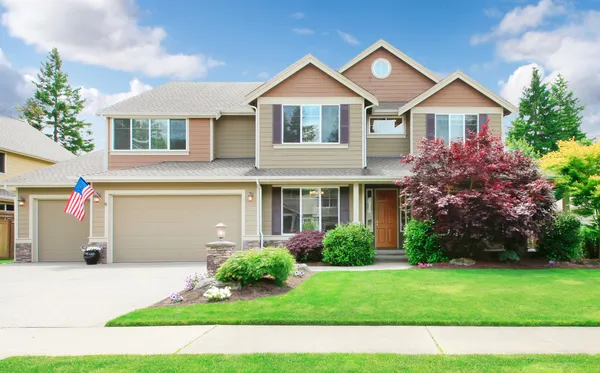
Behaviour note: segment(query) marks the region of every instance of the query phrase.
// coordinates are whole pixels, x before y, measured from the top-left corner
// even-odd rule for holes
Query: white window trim
[[[3,171],[0,171],[0,174],[7,174],[7,165],[8,161],[7,160],[8,158],[7,153],[3,152],[0,152],[3,156],[1,159],[3,163],[2,165],[3,167]]]
[[[437,139],[438,138],[437,131],[437,120],[438,116],[448,116],[448,126],[449,140],[448,138],[449,143],[452,142],[452,138],[453,138],[451,129],[450,120],[450,116],[457,116],[461,115],[463,119],[463,127],[462,131],[463,135],[463,144],[466,140],[466,126],[465,117],[468,115],[473,115],[477,117],[477,133],[479,133],[479,119],[480,113],[434,113],[435,117],[434,128],[435,133],[434,137]]]
[[[340,225],[340,204],[341,202],[340,187],[336,186],[325,186],[321,187],[305,186],[293,187],[295,186],[287,186],[281,188],[281,201],[280,205],[281,235],[284,236],[292,236],[299,232],[303,231],[303,227],[302,221],[303,217],[302,204],[302,189],[316,189],[319,191],[318,206],[319,215],[318,230],[321,231],[322,221],[322,204],[321,199],[322,194],[320,193],[321,189],[337,189],[338,206],[337,209],[337,224]],[[283,193],[285,189],[294,189],[300,191],[299,196],[299,214],[300,222],[299,231],[295,233],[283,233],[284,227],[283,200]]]
[[[367,134],[367,138],[406,138],[407,134],[406,118],[405,114],[400,116],[370,116],[368,120],[367,127],[368,125]],[[404,129],[404,134],[394,134],[372,133],[371,130],[371,120],[379,120],[383,119],[384,120],[399,119],[402,118],[402,125]]]
[[[281,124],[282,128],[281,137],[281,145],[302,145],[303,148],[308,145],[318,146],[321,147],[323,146],[340,144],[341,136],[341,104],[286,104],[282,105],[281,116]],[[303,142],[302,137],[302,133],[303,125],[302,121],[303,116],[302,114],[303,106],[318,106],[320,115],[319,134],[319,142]],[[322,122],[322,106],[338,106],[338,142],[321,142]],[[284,142],[285,134],[285,121],[284,119],[285,107],[289,107],[292,106],[300,106],[300,142]]]
[[[189,155],[190,138],[189,135],[189,118],[181,118],[167,117],[163,118],[151,117],[116,117],[111,119],[111,129],[110,127],[111,142],[110,147],[111,155],[162,155],[167,152],[171,155]],[[170,120],[174,119],[178,120],[185,119],[186,129],[185,127],[186,145],[186,149],[177,149],[173,150],[169,149],[151,149],[151,144],[149,140],[149,149],[133,149],[133,120],[148,120],[149,128],[149,139],[151,139],[151,120],[155,120],[159,119],[168,120],[167,143],[170,148]],[[130,149],[115,149],[115,142],[116,138],[115,133],[115,127],[114,120],[117,119],[130,119]]]
[[[377,58],[371,65],[371,72],[374,77],[378,79],[384,79],[388,77],[391,74],[392,68],[390,61],[385,58]],[[379,76],[376,74],[374,69],[376,64],[381,61],[385,62],[388,65],[389,69],[387,74],[383,76]]]

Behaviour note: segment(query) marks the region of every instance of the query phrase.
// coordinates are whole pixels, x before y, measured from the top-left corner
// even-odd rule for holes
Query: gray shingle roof
[[[102,172],[104,169],[104,156],[105,152],[101,149],[93,152],[34,171],[21,175],[15,177],[4,181],[7,185],[21,186],[34,185],[69,185],[74,184],[73,178],[89,174]]]
[[[41,132],[23,121],[5,116],[0,116],[0,148],[5,150],[23,154],[42,159],[54,162],[58,162],[72,159],[74,155],[53,141]]]
[[[5,189],[0,189],[0,200],[9,200],[14,198],[15,196],[15,194]]]
[[[123,115],[218,115],[222,113],[245,113],[252,114],[253,110],[248,106],[244,104],[245,95],[261,85],[261,82],[170,82],[134,97],[119,102],[100,111],[99,114],[108,116]]]
[[[367,169],[360,168],[296,169],[254,169],[254,159],[218,159],[212,162],[166,162],[150,165],[109,171],[87,176],[86,179],[94,181],[107,180],[130,180],[155,178],[160,179],[176,179],[229,178],[244,179],[267,178],[305,178],[310,179],[311,177],[336,179],[337,178],[397,178],[408,175],[409,167],[401,164],[399,158],[369,158]]]

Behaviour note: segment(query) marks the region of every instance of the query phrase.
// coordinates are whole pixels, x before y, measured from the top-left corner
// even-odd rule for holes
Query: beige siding
[[[184,261],[206,261],[206,250],[203,244],[217,240],[214,226],[221,222],[227,225],[226,239],[236,243],[239,250],[242,246],[241,199],[246,196],[114,196],[114,239],[113,248],[114,262]]]
[[[299,145],[288,147],[277,145],[283,148],[274,149],[272,130],[273,121],[272,114],[272,105],[263,103],[260,107],[260,168],[362,168],[362,105],[354,104],[350,106],[350,132],[348,148],[327,148],[326,144],[321,148],[316,145],[311,145],[304,148]]]
[[[37,206],[37,243],[38,261],[82,262],[83,260],[80,248],[81,245],[87,244],[89,233],[89,215],[81,222],[77,221],[72,215],[68,215],[63,212],[65,206],[66,200],[39,200]],[[90,208],[88,202],[86,207]]]
[[[18,239],[32,239],[29,234],[30,204],[29,196],[34,195],[40,195],[45,196],[52,195],[69,196],[72,190],[71,188],[18,188],[18,198],[25,200],[25,206],[16,206],[16,213],[18,216]],[[63,203],[63,209],[66,202],[66,198]]]
[[[14,153],[2,150],[0,152],[7,154],[6,155],[6,173],[0,173],[0,181],[33,171],[53,164],[54,163],[37,159]]]
[[[409,101],[434,85],[434,82],[383,48],[380,48],[344,72],[343,74],[376,96],[381,101]],[[373,76],[371,72],[371,65],[377,58],[385,58],[390,62],[392,69],[390,75],[384,79],[379,79]]]
[[[210,119],[189,118],[189,155],[178,156],[168,155],[118,155],[109,153],[108,162],[108,166],[109,170],[151,164],[168,161],[210,161]],[[112,131],[110,130],[111,122],[109,119],[108,124],[109,127],[107,144],[112,147],[111,137]]]
[[[492,100],[461,80],[456,80],[418,105],[422,107],[442,107],[449,106],[472,107],[495,107],[499,105]]]
[[[356,97],[357,94],[313,65],[308,65],[291,76],[262,95],[262,97]]]
[[[392,138],[380,137],[372,136],[374,135],[367,136],[367,157],[397,157],[403,154],[410,154],[410,115],[406,114],[405,117],[406,137],[402,138],[398,137]]]
[[[140,183],[136,184],[132,183],[94,183],[94,189],[104,197],[107,191],[132,190],[163,190],[167,191],[194,190],[214,190],[218,191],[231,190],[245,190],[244,200],[245,206],[245,235],[257,235],[257,222],[256,197],[250,203],[247,199],[248,192],[252,192],[256,196],[257,194],[255,183]],[[105,229],[105,214],[106,210],[104,204],[94,204],[93,228],[92,232],[94,237],[106,237],[107,233]]]
[[[255,154],[255,116],[224,116],[214,122],[214,132],[215,140],[214,144],[215,158],[254,158]]]

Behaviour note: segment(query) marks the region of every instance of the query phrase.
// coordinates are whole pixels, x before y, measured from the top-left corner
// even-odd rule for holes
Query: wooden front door
[[[398,208],[397,204],[398,200],[398,190],[375,190],[375,212],[376,216],[375,223],[376,228],[375,237],[375,244],[376,248],[392,248],[394,249],[398,247]]]

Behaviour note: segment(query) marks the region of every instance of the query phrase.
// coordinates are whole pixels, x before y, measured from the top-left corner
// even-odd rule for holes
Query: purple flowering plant
[[[426,268],[434,266],[430,263],[418,263],[418,267],[421,268]]]
[[[170,297],[169,297],[173,303],[178,303],[183,301],[183,297],[178,293],[171,293]]]
[[[208,278],[208,275],[205,273],[199,273],[195,272],[195,273],[188,275],[185,280],[185,289],[188,290],[193,290],[201,280]]]

